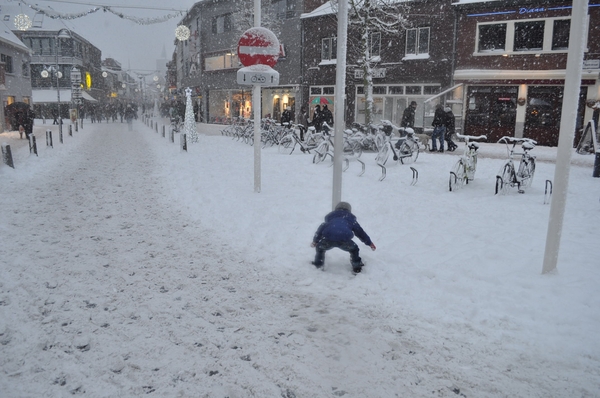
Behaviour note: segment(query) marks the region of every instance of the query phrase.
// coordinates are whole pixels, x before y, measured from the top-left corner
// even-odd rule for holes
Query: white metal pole
[[[348,24],[348,0],[338,0],[338,13],[336,71],[335,102],[334,107],[335,111],[334,126],[334,158],[333,171],[332,210],[341,201],[342,195],[342,175],[343,153],[343,136],[345,128],[345,120],[344,116],[345,104],[346,59],[347,26]]]
[[[56,68],[55,75],[56,73],[57,95],[58,119],[58,123],[59,137],[62,137],[62,127],[61,104],[60,94],[59,75],[59,54],[61,46],[60,45],[60,30],[56,36]]]
[[[588,0],[573,1],[568,54],[559,138],[554,178],[554,193],[552,197],[542,273],[548,273],[556,269],[559,251],[567,194],[570,162],[573,143],[582,73],[582,66],[584,50],[586,27],[586,19],[588,7]]]
[[[252,100],[254,111],[254,189],[256,193],[261,193],[261,112],[261,86],[257,85],[253,85],[253,93]],[[254,0],[254,27],[261,27],[261,0]]]

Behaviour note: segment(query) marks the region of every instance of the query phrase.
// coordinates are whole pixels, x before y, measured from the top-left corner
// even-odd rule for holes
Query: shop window
[[[527,22],[519,22],[515,23],[514,38],[514,51],[541,51],[543,48],[544,33],[545,21],[529,21]]]
[[[479,26],[478,43],[478,51],[480,52],[497,51],[505,49],[505,45],[507,26],[506,24],[488,24]]]
[[[323,87],[323,95],[334,95],[334,92],[335,88],[333,87]]]
[[[570,19],[561,19],[559,20],[555,20],[553,24],[552,46],[552,50],[567,50],[569,41],[570,29]]]
[[[336,60],[337,48],[337,37],[330,37],[322,39],[322,50],[321,57],[322,61]]]
[[[313,95],[321,95],[322,93],[322,87],[311,87],[310,90],[310,94]]]
[[[356,90],[357,95],[364,95],[364,86],[358,86],[357,85]]]
[[[407,29],[406,34],[406,46],[405,55],[412,55],[429,54],[429,47],[430,27],[421,27],[419,28],[411,29]]]
[[[402,86],[390,86],[389,89],[389,94],[394,95],[403,95],[404,93],[404,87]]]
[[[374,86],[373,89],[373,94],[377,94],[381,95],[382,94],[386,94],[387,92],[387,86]]]
[[[232,53],[227,54],[214,56],[205,58],[205,71],[209,71],[235,68],[239,67],[239,61],[237,55]],[[189,68],[185,69],[189,71]]]

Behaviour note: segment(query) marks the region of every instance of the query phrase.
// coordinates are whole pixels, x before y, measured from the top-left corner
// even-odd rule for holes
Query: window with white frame
[[[337,52],[337,37],[330,37],[322,39],[321,60],[326,61],[335,60]]]
[[[240,66],[237,54],[233,53],[226,53],[228,54],[216,55],[205,58],[205,71],[210,71],[226,69],[236,68]]]
[[[418,55],[429,54],[430,27],[418,27],[420,28],[407,29],[406,34],[406,48],[405,55]]]
[[[477,25],[476,45],[477,53],[481,54],[492,53],[501,54],[517,52],[530,52],[535,53],[556,51],[563,52],[568,51],[570,24],[570,18],[547,18],[549,19],[521,20],[508,21],[500,23],[481,23]]]
[[[0,62],[4,62],[4,71],[7,73],[13,73],[13,57],[5,54],[1,54],[0,57]]]
[[[370,55],[373,57],[380,56],[381,46],[381,33],[379,32],[372,32],[370,35]]]
[[[220,15],[212,18],[212,34],[219,34],[232,31],[233,27],[233,15],[231,13]]]

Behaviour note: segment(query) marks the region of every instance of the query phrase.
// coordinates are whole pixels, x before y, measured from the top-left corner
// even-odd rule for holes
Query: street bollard
[[[165,135],[165,125],[163,125],[162,128],[162,136],[164,139]]]
[[[174,132],[171,128],[170,133],[170,139],[171,143],[174,143]]]
[[[75,132],[78,132],[78,123],[76,119],[75,124]]]
[[[72,125],[69,125],[69,136],[71,136],[72,138],[73,132]]]
[[[155,125],[155,130],[157,134],[158,132],[158,122],[156,122]]]
[[[29,139],[29,145],[30,155],[32,152],[35,153],[37,157],[38,156],[37,149],[36,139],[34,135],[32,134],[30,134]]]
[[[187,143],[186,134],[184,133],[183,132],[180,136],[180,142],[181,150],[188,152],[187,151]]]
[[[2,146],[2,152],[3,162],[10,167],[14,169],[14,165],[11,150],[10,145],[3,143]]]
[[[593,177],[600,177],[600,151],[597,151],[595,154],[595,161],[593,171]]]
[[[47,130],[46,133],[46,142],[47,146],[53,147],[52,136],[52,132],[51,130]],[[58,130],[61,132],[62,134],[62,130]]]

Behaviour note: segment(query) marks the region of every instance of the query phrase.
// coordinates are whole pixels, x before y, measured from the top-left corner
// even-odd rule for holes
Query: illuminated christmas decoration
[[[33,10],[46,16],[53,19],[71,20],[87,16],[101,10],[105,12],[109,12],[123,19],[126,19],[134,22],[140,25],[147,25],[165,22],[165,21],[185,15],[185,11],[178,11],[175,13],[168,14],[161,17],[151,18],[141,18],[124,14],[113,9],[112,6],[106,5],[101,5],[79,13],[60,13],[50,9],[44,9],[36,5],[30,4],[24,0],[19,1]]]
[[[188,138],[191,143],[196,143],[199,141],[193,108],[191,96],[192,91],[189,87],[185,89],[186,97],[186,102],[184,124],[184,131]]]
[[[27,15],[23,14],[19,14],[15,17],[14,22],[14,24],[17,29],[23,31],[25,31],[32,27],[32,22],[30,18]]]
[[[179,25],[176,29],[175,34],[176,38],[181,41],[184,41],[189,39],[190,35],[190,30],[187,26],[181,25]]]

